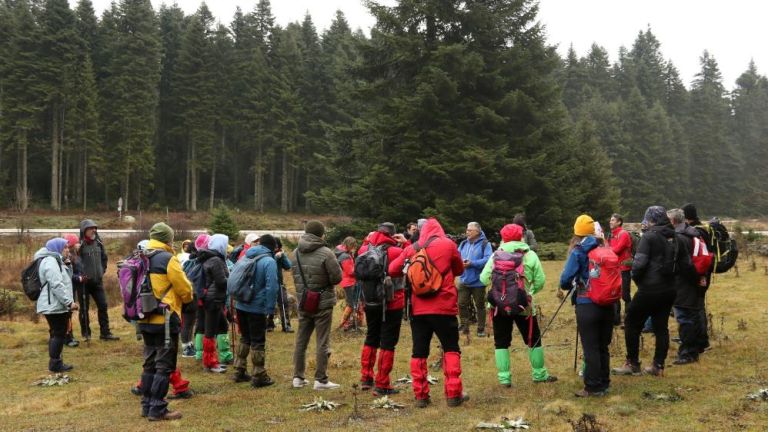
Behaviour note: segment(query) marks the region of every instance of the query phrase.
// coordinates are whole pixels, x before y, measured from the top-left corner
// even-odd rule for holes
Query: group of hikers
[[[382,222],[361,243],[349,236],[332,251],[325,243],[325,227],[320,221],[308,221],[290,260],[278,237],[248,235],[242,245],[233,249],[226,234],[202,235],[182,243],[182,253],[174,252],[174,230],[165,223],[156,223],[134,253],[119,265],[120,286],[123,291],[125,318],[133,322],[144,344],[144,362],[139,382],[131,390],[141,397],[142,415],[151,421],[181,419],[181,412],[169,410],[167,399],[191,397],[189,385],[176,365],[180,338],[182,356],[198,358],[206,372],[223,373],[232,365],[234,382],[250,382],[255,389],[275,384],[266,369],[266,333],[273,329],[276,309],[284,332],[294,332],[290,322],[291,296],[284,287],[283,271],[292,271],[298,316],[293,357],[293,389],[307,387],[306,352],[313,332],[317,341],[313,390],[339,389],[327,374],[337,285],[343,289],[346,303],[340,325],[341,329],[366,328],[360,356],[360,388],[380,396],[399,393],[390,380],[403,321],[410,323],[412,338],[410,373],[416,408],[431,404],[428,362],[433,335],[439,340],[447,406],[456,408],[469,399],[462,382],[460,336],[476,321],[478,337],[486,337],[486,316],[492,327],[498,383],[511,388],[510,351],[513,330],[516,326],[527,346],[533,383],[551,383],[558,380],[545,367],[542,324],[533,298],[546,284],[534,236],[521,213],[500,229],[501,243],[495,249],[477,222],[467,224],[466,237],[459,245],[447,235],[436,218],[420,219],[398,234],[394,223]],[[704,300],[715,265],[712,261],[700,262],[713,242],[711,229],[701,223],[692,204],[677,209],[652,206],[646,210],[639,239],[624,229],[621,215],[612,215],[608,233],[586,213],[576,219],[565,265],[559,280],[560,307],[570,295],[583,351],[583,388],[574,394],[578,397],[604,396],[610,387],[610,374],[663,376],[669,342],[668,322],[672,308],[679,325],[680,345],[675,365],[695,362],[709,348]],[[35,255],[38,313],[44,314],[49,324],[49,371],[59,373],[73,368],[62,361],[62,346],[73,341],[70,315],[78,310],[83,337],[89,338],[87,296],[96,299],[102,340],[117,340],[110,331],[102,279],[108,262],[94,222],[87,219],[81,225],[81,235],[50,239]],[[639,337],[648,319],[657,342],[651,366],[640,371]],[[623,324],[627,356],[624,366],[611,370],[609,348],[615,326]],[[229,331],[239,335],[236,347],[230,347]],[[632,279],[638,287],[634,295],[629,294]]]

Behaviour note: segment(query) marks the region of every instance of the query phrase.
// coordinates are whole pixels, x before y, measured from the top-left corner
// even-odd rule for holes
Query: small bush
[[[219,206],[214,212],[209,224],[209,229],[212,234],[223,234],[229,237],[230,241],[235,242],[239,241],[240,234],[240,230],[233,218],[229,210],[226,206]]]

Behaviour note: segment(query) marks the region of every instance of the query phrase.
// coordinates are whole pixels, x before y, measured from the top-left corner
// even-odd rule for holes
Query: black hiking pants
[[[674,288],[661,292],[650,292],[638,291],[633,298],[628,310],[625,323],[625,339],[627,351],[627,360],[634,364],[639,364],[639,340],[642,329],[646,320],[650,317],[655,337],[654,365],[663,370],[669,347],[669,335],[668,322],[676,294]]]
[[[91,334],[89,313],[90,307],[90,298],[93,298],[97,308],[97,314],[101,337],[111,334],[109,324],[108,307],[105,290],[102,282],[88,281],[81,285],[80,296],[80,307],[79,318],[81,329],[81,333],[84,338],[90,338]]]
[[[585,366],[584,373],[584,389],[590,392],[606,391],[610,385],[610,359],[609,346],[612,340],[613,330],[614,306],[601,306],[591,303],[576,304],[576,312],[577,326],[581,341]]]
[[[63,364],[62,355],[70,314],[69,312],[55,314],[48,314],[44,315],[49,326],[49,340],[48,344],[49,354],[49,371],[54,372],[59,372]]]
[[[458,320],[456,316],[450,315],[441,315],[432,314],[428,315],[417,315],[412,317],[411,324],[413,345],[412,358],[429,358],[430,345],[433,335],[436,335],[440,342],[443,352],[460,352],[459,341]]]
[[[144,343],[144,359],[141,383],[142,396],[141,400],[142,414],[154,417],[162,417],[167,411],[168,403],[165,399],[169,388],[171,373],[176,369],[179,337],[178,329],[170,334],[171,340],[169,346],[165,348],[165,335],[161,326],[157,326],[158,332],[141,331]]]
[[[365,345],[385,350],[394,351],[399,340],[401,325],[403,318],[403,310],[388,310],[384,313],[381,306],[373,306],[365,308],[367,326]]]

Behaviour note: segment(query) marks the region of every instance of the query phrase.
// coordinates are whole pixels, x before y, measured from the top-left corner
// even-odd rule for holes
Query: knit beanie
[[[690,203],[686,203],[681,209],[683,210],[685,219],[690,220],[699,220],[699,218],[697,214],[697,209],[694,204]]]
[[[63,251],[67,246],[67,241],[63,238],[55,238],[50,240],[46,244],[46,249],[52,252],[55,252],[61,255]]]
[[[275,251],[277,247],[277,243],[275,237],[269,234],[265,234],[258,238],[259,242],[260,245],[265,247],[269,250],[274,252]]]
[[[394,235],[396,231],[396,228],[394,224],[389,222],[384,222],[379,225],[377,231],[381,232],[390,236]]]
[[[517,224],[506,224],[500,231],[501,237],[503,242],[518,241],[522,240],[523,231],[523,227]]]
[[[196,239],[194,243],[196,249],[199,250],[206,249],[207,247],[210,236],[207,234],[200,234]]]
[[[72,247],[76,245],[79,241],[78,237],[74,234],[66,234],[63,238],[68,241],[67,242],[67,247]]]
[[[149,241],[145,239],[146,240],[141,240],[141,241],[137,243],[137,249],[141,251],[143,251],[147,250],[149,243]]]
[[[652,206],[647,208],[643,220],[647,222],[652,225],[666,225],[670,223],[667,213],[665,208],[661,206]]]
[[[159,241],[165,244],[172,244],[174,237],[174,232],[172,228],[163,222],[159,222],[152,226],[149,235],[150,239]]]
[[[311,220],[306,223],[305,229],[305,233],[312,234],[318,237],[322,237],[325,233],[325,228],[323,223],[317,220]]]
[[[588,236],[594,234],[594,220],[589,215],[583,214],[578,217],[575,222],[574,227],[574,235],[582,237]]]

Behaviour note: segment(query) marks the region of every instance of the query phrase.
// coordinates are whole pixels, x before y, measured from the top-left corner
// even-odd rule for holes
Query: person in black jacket
[[[704,306],[704,287],[699,284],[700,278],[697,272],[693,269],[689,273],[676,275],[676,288],[677,294],[674,306],[675,316],[679,326],[680,344],[677,357],[673,362],[676,366],[696,362],[700,353],[699,341],[701,340],[702,327],[699,315]],[[689,251],[693,250],[694,238],[700,238],[700,232],[695,228],[686,224],[683,209],[673,209],[668,214],[677,232]]]
[[[202,358],[204,369],[209,372],[224,373],[227,369],[220,364],[217,349],[217,334],[227,333],[227,323],[223,311],[227,293],[227,280],[229,273],[225,260],[228,237],[222,234],[215,234],[208,240],[208,249],[198,250],[198,259],[202,264],[205,275],[206,285],[205,293],[202,299],[202,304],[205,311],[203,350]]]
[[[106,271],[108,260],[104,246],[98,234],[98,227],[94,221],[87,219],[80,222],[80,241],[79,256],[82,270],[83,296],[82,300],[83,310],[80,314],[81,330],[86,341],[90,340],[91,334],[88,317],[89,309],[89,296],[93,297],[98,310],[98,319],[100,330],[100,339],[107,341],[120,340],[110,330],[106,295],[103,283],[103,277]]]
[[[702,306],[698,314],[700,331],[696,345],[699,347],[699,353],[703,353],[710,348],[710,344],[708,334],[708,323],[705,297],[711,282],[711,269],[705,279],[706,283],[700,291],[702,298]],[[694,204],[688,203],[682,207],[686,223],[697,230],[706,245],[711,245],[711,236],[709,232],[698,217],[697,210]]]
[[[644,323],[649,316],[652,321],[655,337],[655,350],[653,364],[642,371],[653,376],[662,376],[669,345],[668,319],[676,296],[675,285],[674,267],[681,256],[690,256],[690,252],[685,250],[685,244],[679,241],[664,208],[660,206],[652,206],[647,209],[644,218],[649,227],[640,240],[632,267],[632,277],[638,287],[638,291],[632,299],[628,308],[625,323],[625,340],[627,353],[625,365],[611,371],[618,375],[640,375],[639,346],[640,334]],[[676,258],[674,254],[669,251],[677,251]],[[672,248],[668,243],[673,241]]]

